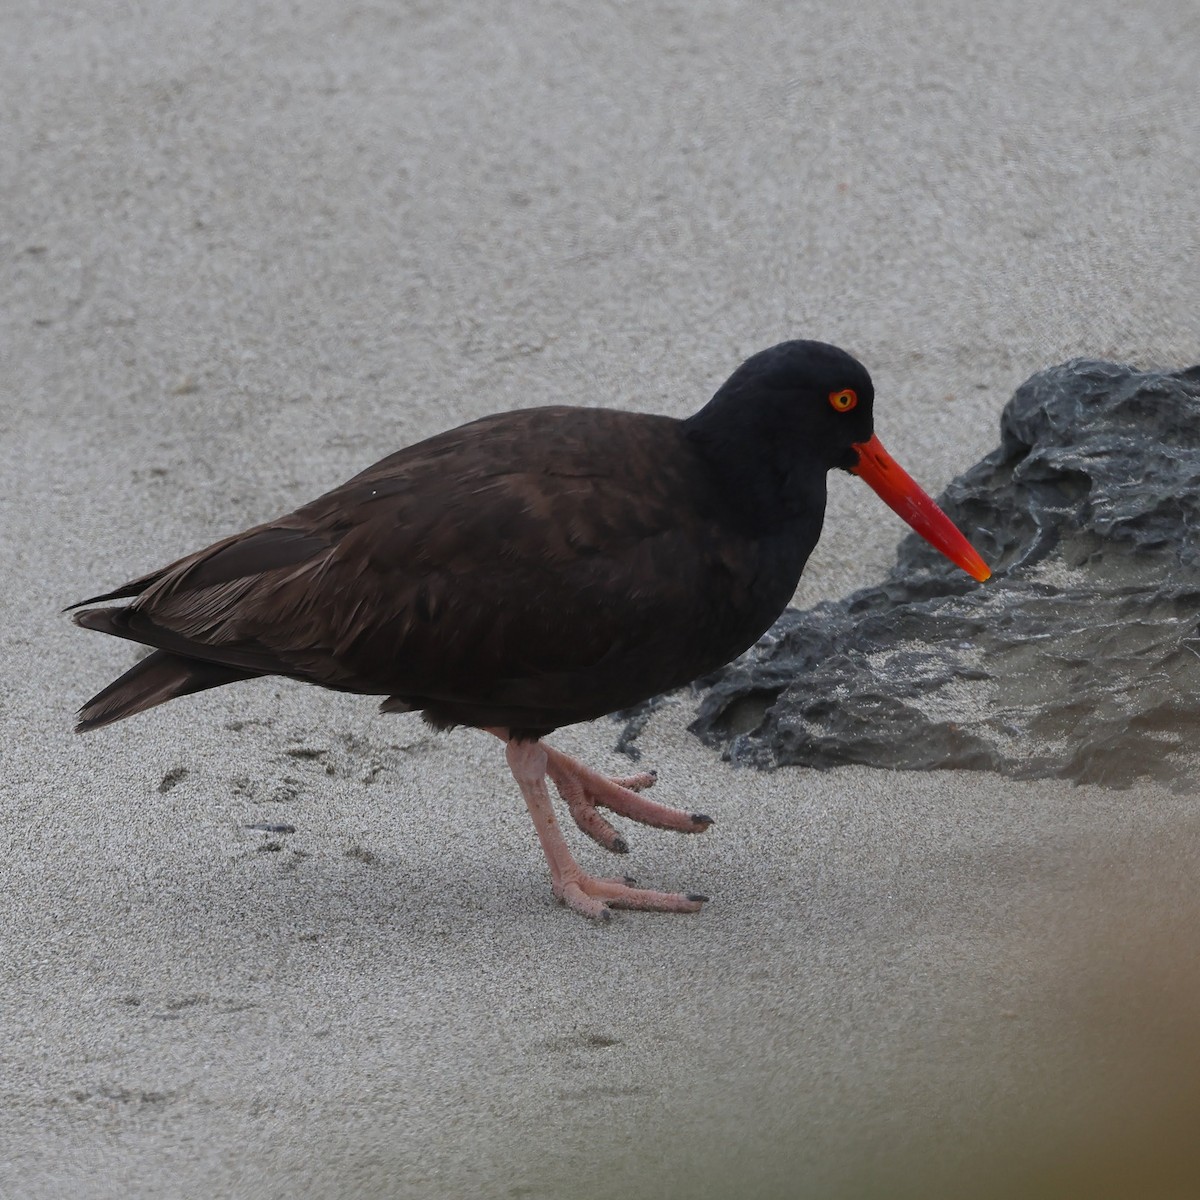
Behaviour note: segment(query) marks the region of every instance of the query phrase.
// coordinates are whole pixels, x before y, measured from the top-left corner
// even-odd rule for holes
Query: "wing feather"
[[[679,423],[668,418],[566,407],[522,411],[484,419],[389,456],[341,486],[287,516],[225,540],[146,577],[126,612],[127,637],[242,669],[289,675],[334,688],[392,696],[397,706],[430,707],[448,714],[519,710],[594,715],[686,681],[695,674],[696,644],[711,645],[715,665],[744,647],[726,645],[723,628],[745,629],[746,585],[755,575],[745,540],[726,537],[699,462],[685,450]]]

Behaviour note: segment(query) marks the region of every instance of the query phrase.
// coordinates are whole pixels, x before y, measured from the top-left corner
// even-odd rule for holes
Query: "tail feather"
[[[171,568],[172,564],[122,585],[115,590],[74,603],[62,611],[69,612],[93,604],[116,599],[123,599],[138,596],[163,577]]]
[[[161,650],[155,650],[91,699],[79,711],[75,731],[81,733],[107,725],[175,698],[255,676],[259,673],[190,658]],[[84,621],[86,617],[100,618],[103,612],[79,614],[76,619],[82,624],[109,632],[100,620]]]
[[[123,608],[107,608],[73,613],[72,619],[77,625],[116,636],[128,638],[129,634],[120,621],[120,616],[128,611]]]

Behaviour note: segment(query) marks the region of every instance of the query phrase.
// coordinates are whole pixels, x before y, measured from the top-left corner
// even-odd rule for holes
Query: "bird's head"
[[[709,405],[692,419],[700,425],[722,426],[727,434],[734,425],[764,446],[774,446],[778,454],[796,457],[798,469],[843,469],[860,477],[919,534],[976,580],[987,580],[991,570],[939,507],[891,457],[873,431],[874,386],[865,367],[845,351],[826,343],[798,340],[778,344],[747,359],[716,393]]]
[[[845,351],[822,342],[788,341],[757,353],[742,363],[715,395],[712,405],[745,429],[749,427],[768,438],[789,456],[799,449],[812,465],[850,470],[858,463],[856,444],[867,443],[873,434],[874,386],[865,367]]]

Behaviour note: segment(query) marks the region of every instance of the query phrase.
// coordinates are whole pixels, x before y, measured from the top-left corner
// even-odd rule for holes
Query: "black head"
[[[836,467],[856,474],[923,537],[979,582],[987,579],[991,571],[953,523],[890,456],[873,432],[873,387],[866,369],[851,356],[830,344],[791,340],[754,355],[742,364],[701,411],[682,423],[684,432],[704,461],[724,506],[746,533],[761,534],[786,523],[792,530],[796,576],[819,536],[826,498],[826,473]]]
[[[859,457],[851,446],[868,441],[873,433],[873,386],[867,370],[853,357],[837,347],[821,342],[797,340],[784,342],[754,355],[741,364],[703,409],[685,423],[704,437],[739,444],[758,444],[769,458],[803,459],[815,467],[851,469]]]

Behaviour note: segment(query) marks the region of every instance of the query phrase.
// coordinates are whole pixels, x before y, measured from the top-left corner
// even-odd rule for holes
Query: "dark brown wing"
[[[781,609],[794,585],[765,579],[757,547],[724,531],[711,480],[672,419],[601,410],[548,408],[492,416],[399,452],[288,516],[230,538],[113,593],[146,585],[129,607],[112,613],[125,635],[164,649],[253,672],[289,675],[328,687],[396,697],[393,707],[423,708],[437,721],[542,728],[596,716],[684,682],[744,649]]]

